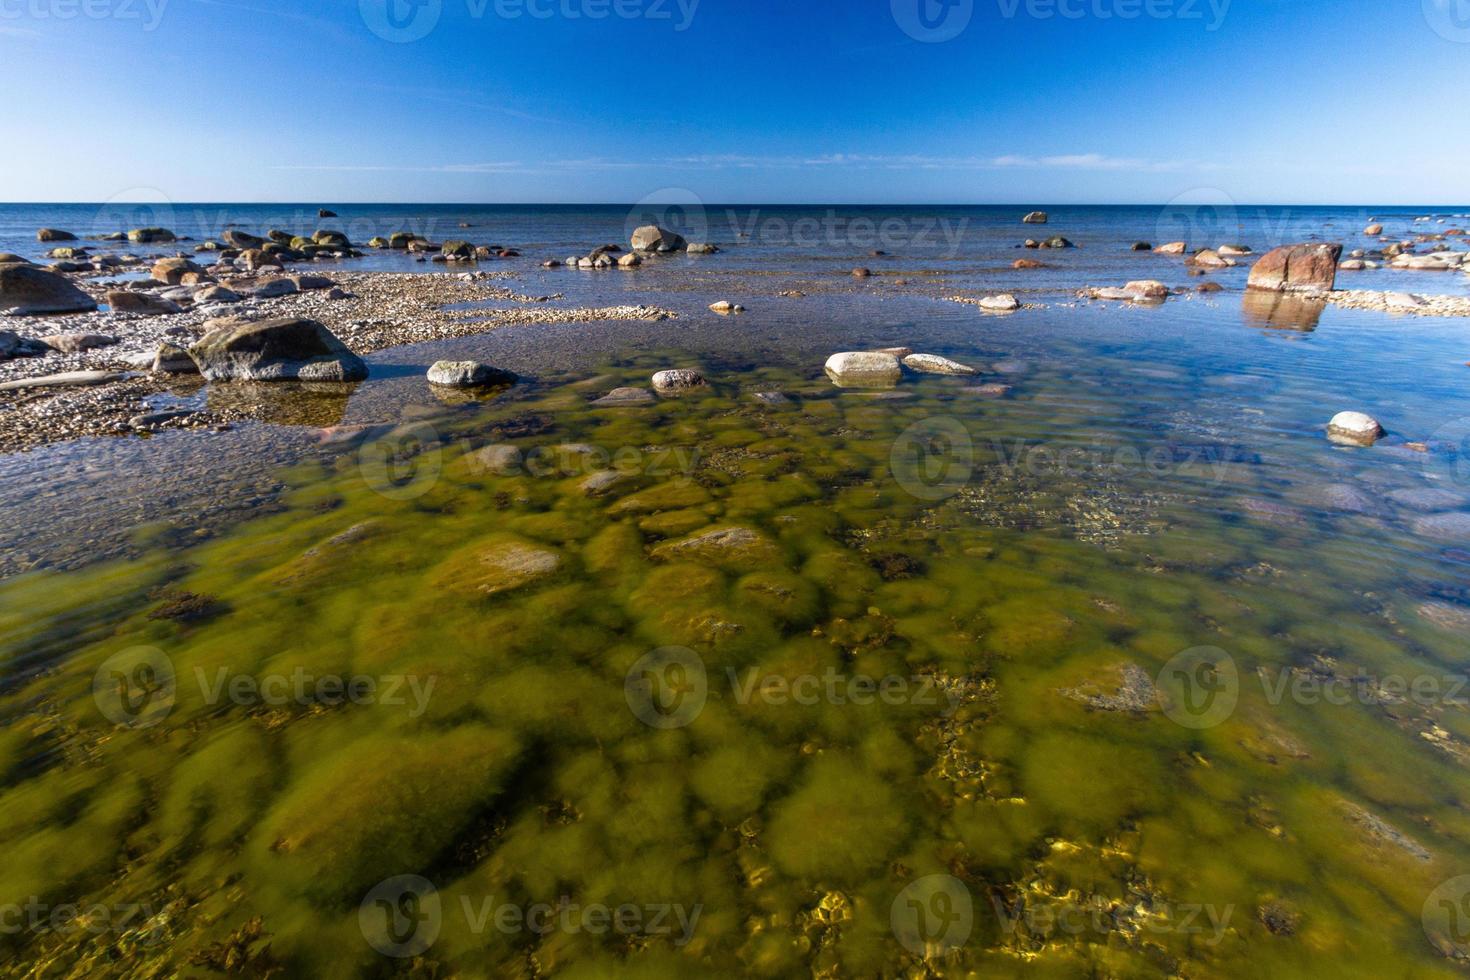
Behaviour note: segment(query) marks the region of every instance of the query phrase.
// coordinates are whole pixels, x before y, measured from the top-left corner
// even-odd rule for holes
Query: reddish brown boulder
[[[1263,256],[1252,268],[1248,282],[1249,288],[1282,292],[1302,292],[1307,293],[1328,292],[1333,289],[1342,248],[1341,244],[1311,243],[1286,246],[1274,249]]]

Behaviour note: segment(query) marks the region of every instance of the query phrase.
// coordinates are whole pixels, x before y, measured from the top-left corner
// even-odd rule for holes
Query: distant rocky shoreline
[[[42,229],[36,234],[54,261],[44,268],[11,253],[0,257],[0,453],[86,436],[124,435],[173,428],[223,427],[253,415],[249,399],[218,399],[239,408],[158,407],[151,396],[186,398],[208,382],[338,383],[362,380],[368,372],[360,357],[385,348],[475,334],[508,325],[673,318],[675,312],[649,305],[565,308],[559,295],[525,296],[502,284],[519,273],[479,266],[522,257],[517,249],[459,241],[436,244],[406,232],[375,238],[366,245],[465,270],[457,273],[336,272],[330,277],[293,268],[320,260],[346,261],[366,254],[340,232],[321,230],[308,237],[272,231],[261,237],[233,228],[185,253],[169,229],[146,228],[105,236],[104,241],[136,247],[133,252],[99,252],[62,229]],[[1439,317],[1470,316],[1470,297],[1336,289],[1337,276],[1374,268],[1470,273],[1470,254],[1446,247],[1463,230],[1452,229],[1352,251],[1344,260],[1342,246],[1318,242],[1278,247],[1258,257],[1245,245],[1229,243],[1194,249],[1186,242],[1119,244],[1120,249],[1157,254],[1182,266],[1200,285],[1180,289],[1155,278],[1080,289],[1082,299],[1152,305],[1182,294],[1222,291],[1209,274],[1252,261],[1246,306],[1262,306],[1250,293],[1283,296],[1283,301]],[[711,256],[721,250],[654,225],[634,231],[629,248],[606,243],[581,256],[539,261],[544,269],[632,272],[665,254]],[[998,315],[1039,308],[1005,293],[945,297]],[[1024,248],[1075,249],[1066,237],[1056,234],[1042,241],[1026,239]],[[1024,258],[1013,263],[1018,279],[1044,263]],[[710,307],[725,316],[745,308],[726,299]],[[1046,224],[1049,215],[1036,211],[1019,218],[1022,224]],[[871,277],[869,269],[855,269],[847,289]],[[503,308],[448,308],[495,301],[511,304]],[[463,377],[474,377],[481,368],[501,377],[492,366],[469,366]],[[1383,235],[1375,222],[1363,234]]]

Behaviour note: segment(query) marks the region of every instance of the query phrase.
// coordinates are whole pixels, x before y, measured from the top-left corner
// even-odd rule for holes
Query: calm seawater
[[[1193,286],[1180,261],[1129,252],[1133,240],[1268,246],[1319,239],[1360,247],[1370,217],[1399,237],[1454,228],[1458,209],[1051,207],[1048,226],[1020,225],[1025,208],[723,209],[361,207],[328,204],[297,208],[173,205],[170,213],[96,216],[94,207],[0,207],[0,249],[37,255],[36,226],[90,233],[156,223],[201,240],[236,222],[248,230],[344,228],[355,241],[397,230],[521,249],[509,286],[571,306],[655,303],[675,320],[516,327],[373,354],[368,383],[328,394],[233,431],[83,441],[0,460],[0,844],[0,962],[7,972],[249,970],[295,976],[765,976],[1456,977],[1470,960],[1470,458],[1470,336],[1464,323],[1334,308],[1286,314],[1243,297],[1248,262],[1210,276],[1226,288],[1149,308],[1078,302],[1076,288],[1146,278]],[[621,274],[539,269],[539,260],[585,253],[652,216],[724,249]],[[892,391],[837,390],[820,371],[830,352],[902,343],[975,365],[980,378],[908,376]],[[517,370],[528,382],[485,401],[441,400],[422,375],[440,357],[475,357]],[[700,368],[711,390],[642,407],[605,409],[593,400],[669,365]],[[1322,427],[1345,409],[1370,411],[1390,434],[1373,449],[1334,447]],[[1466,276],[1380,270],[1338,284],[1465,294]],[[1003,288],[1035,306],[1000,318],[945,299]],[[319,444],[320,426],[375,425],[359,443]],[[343,268],[425,269],[404,256],[376,254]],[[1077,249],[1018,252],[1021,240],[1055,233]],[[87,926],[50,927],[55,908],[88,908]],[[715,298],[743,302],[749,313],[721,319],[705,309]],[[1022,254],[1048,268],[1010,270]]]
[[[0,204],[0,250],[38,259],[47,248],[34,239],[38,227],[59,228],[84,237],[149,226],[165,227],[196,241],[216,239],[233,226],[259,235],[273,228],[307,236],[321,227],[346,232],[355,243],[405,230],[438,241],[461,238],[564,258],[605,242],[625,243],[633,227],[655,221],[696,241],[706,241],[731,250],[730,261],[820,262],[837,258],[865,257],[873,250],[952,266],[1003,255],[1025,238],[1061,234],[1080,246],[1073,271],[1100,272],[1114,267],[1118,243],[1184,241],[1197,248],[1239,241],[1261,251],[1278,244],[1322,239],[1366,246],[1359,232],[1373,219],[1385,224],[1389,234],[1445,230],[1446,224],[1414,223],[1420,215],[1468,222],[1467,208],[1268,206],[1238,204],[1204,193],[1173,204],[1153,206],[1047,206],[1049,225],[1018,225],[1028,206],[817,206],[708,204],[678,195],[649,204],[619,205],[166,204]],[[338,218],[317,218],[319,207],[337,212]],[[396,265],[398,257],[378,257],[381,264]]]

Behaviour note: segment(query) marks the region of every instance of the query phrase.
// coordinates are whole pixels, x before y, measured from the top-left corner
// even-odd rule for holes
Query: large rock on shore
[[[202,273],[202,268],[187,258],[167,258],[158,262],[152,267],[150,274],[153,279],[168,285],[178,285],[183,281],[183,277],[189,273]]]
[[[84,333],[66,333],[46,336],[39,340],[55,351],[70,354],[79,353],[95,349],[116,345],[118,338],[108,335]]]
[[[113,312],[146,315],[156,315],[180,313],[182,308],[176,303],[155,293],[132,290],[112,290],[105,294],[106,302]]]
[[[1247,288],[1283,292],[1318,293],[1329,292],[1333,289],[1342,249],[1341,244],[1323,243],[1309,243],[1279,247],[1265,254],[1251,269]]]
[[[647,252],[669,252],[687,248],[687,242],[681,235],[655,225],[647,225],[634,230],[630,243],[635,250]]]
[[[234,319],[209,321],[210,330],[190,348],[189,352],[205,379],[211,381],[241,380],[248,381],[361,381],[368,376],[367,366],[322,324],[314,320],[297,317],[286,317],[251,322]]]
[[[97,303],[69,280],[60,275],[31,265],[9,264],[0,266],[0,315],[19,316],[64,313],[89,312],[97,309]]]

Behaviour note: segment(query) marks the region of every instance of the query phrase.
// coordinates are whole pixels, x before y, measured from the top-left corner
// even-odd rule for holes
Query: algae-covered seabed
[[[1465,711],[1451,699],[1404,696],[1385,677],[1453,679],[1464,661],[1460,607],[1432,600],[1439,558],[1382,499],[1394,488],[1423,488],[1426,469],[1411,451],[1342,451],[1302,428],[1191,424],[1236,399],[1229,378],[1189,382],[1174,417],[1088,410],[1088,385],[1038,366],[1000,365],[1015,391],[987,400],[956,378],[905,379],[898,394],[839,392],[811,371],[707,369],[712,390],[643,407],[593,408],[589,401],[666,363],[647,356],[572,384],[535,386],[414,422],[374,443],[326,450],[289,469],[286,507],[189,548],[157,546],[136,561],[18,579],[0,591],[6,669],[0,749],[4,969],[48,975],[625,976],[1427,977],[1459,975],[1461,891],[1441,886],[1469,869]],[[499,927],[482,909],[540,904],[639,908],[638,928]],[[271,700],[234,681],[300,676],[375,679],[377,695],[346,699],[318,690]],[[434,897],[377,906],[375,887],[401,874],[432,881]],[[770,679],[839,678],[798,699]],[[889,679],[888,697],[849,697],[852,679]],[[1186,384],[1161,371],[1133,375],[1128,386]],[[40,906],[42,927],[10,927],[28,906]],[[766,405],[752,392],[780,389],[789,401]],[[1352,697],[1313,699],[1312,682]]]

